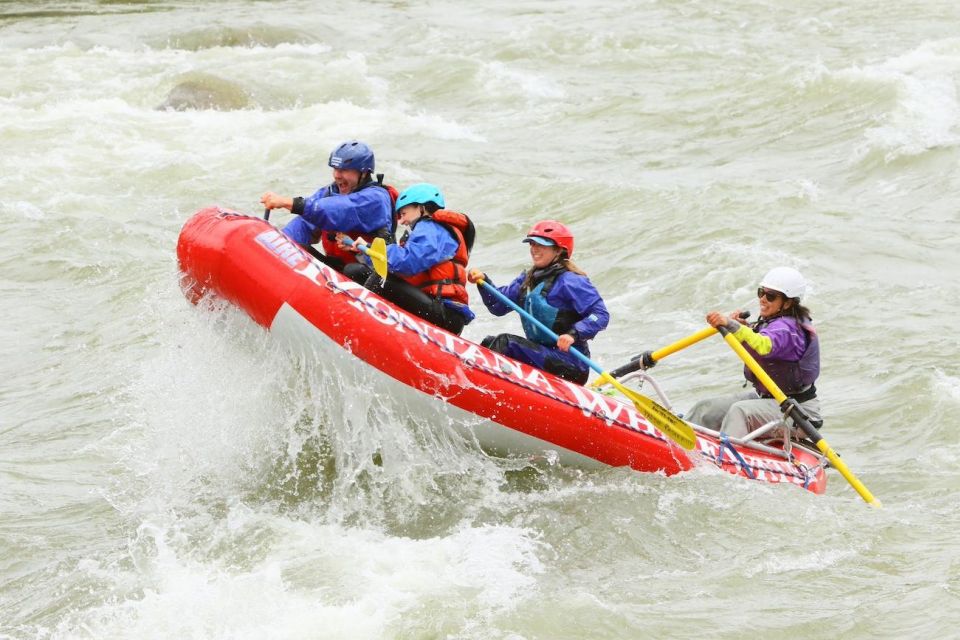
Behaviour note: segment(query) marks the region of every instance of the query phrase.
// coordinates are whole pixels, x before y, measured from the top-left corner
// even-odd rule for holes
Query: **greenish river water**
[[[934,0],[833,3],[738,0],[390,2],[85,1],[0,3],[0,638],[743,638],[948,638],[960,625],[960,521],[955,493],[960,486],[960,350],[955,323],[960,295],[960,4]],[[750,303],[759,278],[771,265],[788,264],[804,271],[823,346],[824,435],[885,507],[870,510],[834,471],[826,495],[744,481],[706,468],[670,478],[618,469],[589,472],[487,456],[385,398],[321,375],[235,309],[200,310],[180,293],[174,247],[180,227],[194,211],[214,203],[257,214],[262,191],[306,195],[329,180],[328,150],[353,136],[371,143],[389,183],[439,183],[452,207],[472,214],[480,234],[472,263],[503,282],[529,261],[520,237],[537,218],[561,218],[577,232],[577,260],[605,296],[613,322],[592,344],[594,359],[612,368],[640,350],[662,347],[700,328],[707,310]],[[720,342],[705,342],[673,356],[654,371],[678,408],[740,385],[740,364]],[[516,317],[494,318],[479,308],[465,338],[520,329]]]

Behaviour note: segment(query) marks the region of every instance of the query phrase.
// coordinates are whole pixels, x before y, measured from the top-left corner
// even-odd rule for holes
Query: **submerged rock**
[[[175,110],[179,111],[194,110],[220,110],[225,111],[242,109],[250,106],[250,99],[245,90],[239,85],[230,81],[209,74],[199,73],[191,73],[182,76],[180,80],[170,91],[165,101],[158,106],[158,110]]]

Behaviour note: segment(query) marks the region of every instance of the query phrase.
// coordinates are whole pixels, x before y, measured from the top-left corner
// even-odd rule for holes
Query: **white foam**
[[[565,95],[564,90],[556,83],[544,76],[512,67],[500,62],[489,62],[483,64],[480,70],[480,77],[485,88],[494,95],[509,94],[511,89],[528,98],[535,99],[562,99]]]
[[[244,543],[240,535],[268,535],[273,542],[265,555],[246,568],[199,560],[176,549],[180,546],[170,531],[146,523],[139,533],[153,549],[138,566],[147,585],[140,596],[124,598],[81,613],[78,619],[62,623],[52,637],[67,638],[80,628],[94,637],[306,638],[311,637],[380,638],[390,636],[405,625],[423,625],[407,615],[419,611],[436,619],[459,623],[463,616],[482,619],[507,612],[535,592],[535,575],[544,571],[538,556],[543,547],[530,532],[507,526],[464,527],[445,537],[418,540],[388,536],[378,532],[284,519],[235,507],[232,530],[217,533],[234,545]],[[84,563],[77,569],[101,574],[103,569],[92,563]]]
[[[960,145],[960,132],[956,129],[960,123],[960,102],[955,79],[960,71],[960,38],[925,43],[910,52],[888,59],[880,64],[849,68],[837,73],[838,77],[855,82],[864,82],[892,87],[896,93],[896,101],[893,107],[885,116],[882,125],[866,130],[866,144],[857,151],[860,158],[873,150],[882,152],[887,163],[901,156],[915,156],[932,149]]]
[[[960,401],[960,378],[946,374],[941,369],[934,369],[934,378],[936,386],[946,392],[953,400]]]
[[[469,127],[454,121],[449,120],[439,115],[418,111],[417,113],[401,115],[394,119],[399,121],[407,134],[415,133],[430,138],[444,140],[462,140],[476,142],[487,142],[486,138]]]
[[[745,568],[744,574],[748,579],[760,575],[771,575],[790,574],[807,571],[821,571],[825,568],[841,564],[845,561],[859,557],[864,550],[852,547],[850,548],[836,548],[821,551],[817,550],[806,553],[792,555],[784,553],[771,555],[758,563]]]
[[[44,211],[32,203],[25,201],[17,201],[13,202],[0,202],[0,210],[10,215],[15,218],[25,218],[31,220],[42,220],[47,217]]]

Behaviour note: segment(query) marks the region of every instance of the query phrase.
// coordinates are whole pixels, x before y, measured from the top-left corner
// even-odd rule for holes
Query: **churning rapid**
[[[960,522],[953,492],[960,483],[960,352],[953,327],[960,269],[960,7],[938,0],[875,3],[660,1],[606,5],[539,0],[517,3],[137,2],[61,2],[0,4],[0,276],[3,344],[0,360],[0,638],[488,638],[951,637],[960,622],[960,555],[954,542]],[[522,236],[536,219],[560,218],[577,233],[577,261],[606,299],[612,323],[592,344],[592,358],[610,368],[699,330],[709,309],[756,308],[756,280],[774,264],[801,269],[822,345],[824,435],[885,506],[870,510],[834,471],[826,495],[746,481],[705,466],[670,478],[621,468],[585,471],[559,464],[549,450],[536,459],[499,458],[379,388],[375,378],[299,354],[228,304],[189,305],[181,291],[175,253],[178,231],[193,212],[213,203],[259,215],[263,191],[307,196],[330,179],[327,153],[348,137],[369,141],[390,184],[440,184],[451,207],[471,214],[479,234],[470,264],[506,283],[530,262]],[[681,412],[705,397],[740,389],[742,364],[717,339],[672,355],[652,372]],[[515,315],[496,318],[483,311],[471,286],[477,318],[462,334],[469,340],[521,328]]]

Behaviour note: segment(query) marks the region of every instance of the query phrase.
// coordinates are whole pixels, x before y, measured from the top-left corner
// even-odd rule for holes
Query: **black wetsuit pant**
[[[367,266],[356,263],[345,265],[343,273],[356,282],[363,284],[366,288],[411,313],[456,335],[460,335],[465,325],[465,316],[454,309],[445,305],[439,298],[431,297],[415,286],[393,275],[388,275],[385,282]]]
[[[338,258],[326,255],[322,253],[315,247],[311,245],[299,245],[302,247],[313,257],[341,273],[344,272],[345,265],[344,261]]]

